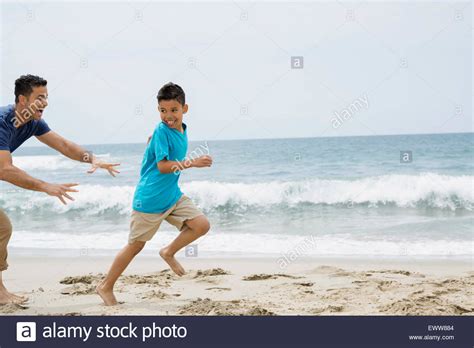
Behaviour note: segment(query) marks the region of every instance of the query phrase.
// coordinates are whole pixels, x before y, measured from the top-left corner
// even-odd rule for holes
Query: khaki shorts
[[[199,216],[204,215],[194,204],[189,197],[183,195],[173,206],[163,213],[154,214],[152,213],[144,213],[133,210],[131,216],[129,243],[130,244],[136,241],[150,241],[159,228],[163,220],[165,220],[169,223],[177,227],[177,229],[181,231],[183,229],[185,221]]]

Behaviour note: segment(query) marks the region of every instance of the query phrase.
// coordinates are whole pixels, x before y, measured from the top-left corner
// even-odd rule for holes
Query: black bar
[[[146,346],[187,347],[350,347],[423,347],[473,348],[473,316],[462,317],[446,316],[441,317],[431,316],[404,317],[396,316],[314,316],[241,317],[151,316],[81,316],[77,317],[53,316],[2,316],[0,320],[0,348],[23,347],[115,347],[113,348]],[[17,322],[36,322],[36,342],[17,342]],[[90,328],[90,334],[85,342],[87,335],[83,330],[79,338],[79,329],[75,330],[76,337],[62,338],[45,338],[51,331],[56,322],[56,334],[62,334],[60,327],[68,327],[72,336],[72,327],[83,327]],[[128,337],[129,325],[137,328],[133,331],[137,337],[123,338],[97,338],[98,333],[117,335],[119,328],[126,327],[122,331]],[[162,335],[175,335],[168,338],[158,337],[160,331],[155,329],[155,338],[143,338],[153,331],[153,325],[162,329]],[[445,337],[438,342],[425,336],[427,335]],[[409,335],[423,336],[424,340],[410,340]],[[118,328],[106,331],[106,326]],[[28,336],[28,329],[22,329],[24,334]]]

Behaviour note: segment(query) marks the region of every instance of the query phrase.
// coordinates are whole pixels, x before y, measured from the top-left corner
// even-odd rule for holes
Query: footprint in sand
[[[219,287],[212,287],[204,289],[206,290],[210,290],[225,291],[231,291],[231,288]]]
[[[313,270],[311,273],[329,275],[327,276],[334,277],[343,277],[352,276],[356,274],[356,272],[354,272],[348,271],[338,267],[322,265]]]
[[[272,279],[276,279],[280,277],[294,279],[300,279],[305,277],[294,276],[286,274],[253,274],[255,275],[245,276],[242,279],[245,281],[254,281]]]
[[[456,304],[451,304],[434,296],[423,296],[413,299],[403,299],[378,307],[380,312],[399,315],[462,315],[474,313],[474,308],[466,308]]]
[[[365,275],[370,276],[375,273],[388,274],[398,275],[411,276],[422,278],[426,277],[424,276],[426,275],[416,272],[412,272],[404,270],[392,270],[388,269],[390,270],[370,270],[365,273],[367,274]]]
[[[90,284],[99,282],[103,277],[105,275],[101,274],[96,275],[88,274],[90,275],[76,276],[70,276],[66,277],[61,280],[60,279],[60,284],[78,284],[76,283]]]
[[[387,281],[381,280],[383,281],[377,281],[377,289],[379,289],[381,291],[386,291],[391,290],[400,285],[400,283],[395,281]]]
[[[213,276],[228,275],[230,275],[230,272],[226,271],[221,268],[213,268],[215,269],[202,270],[198,270],[193,278],[195,279],[197,278],[201,278]]]
[[[103,278],[103,274],[96,274],[98,275],[88,274],[90,275],[74,276],[69,276],[62,279],[59,283],[62,284],[72,285],[61,290],[61,294],[68,295],[87,295],[95,293],[95,289],[97,285]]]
[[[172,274],[161,272],[157,274],[141,275],[129,275],[121,277],[119,280],[125,284],[152,285],[157,285],[167,287],[170,285],[170,279],[172,279]]]
[[[195,273],[195,274],[192,279],[196,279],[197,282],[202,282],[212,284],[218,284],[220,279],[219,276],[228,275],[232,274],[231,273],[221,268],[213,268],[215,269],[199,270]]]
[[[65,288],[61,290],[61,294],[66,295],[84,295],[95,294],[96,292],[96,286],[94,285],[90,285],[82,283],[78,283],[66,288]]]
[[[239,316],[243,315],[266,316],[274,315],[276,314],[264,308],[259,305],[247,303],[248,302],[242,300],[224,301],[214,301],[208,298],[203,299],[199,298],[191,302],[181,307],[180,306],[179,314],[190,315],[208,315],[213,316],[230,315]]]
[[[343,311],[344,310],[344,306],[340,305],[330,305],[326,307],[316,308],[315,308],[310,311],[311,314],[320,314],[325,312],[334,313],[338,313]]]
[[[7,303],[9,304],[0,304],[0,313],[5,314],[10,314],[15,313],[19,311],[25,310],[29,308],[28,306],[19,304]]]
[[[286,294],[291,293],[295,296],[299,296],[303,295],[308,294],[310,295],[316,293],[311,289],[315,283],[311,282],[295,282],[293,283],[282,283],[271,286],[271,289],[274,289],[280,291],[284,291]]]
[[[63,278],[59,283],[63,284],[72,285],[61,290],[61,294],[68,295],[87,295],[96,293],[96,287],[105,276],[102,274],[87,274],[89,275],[75,276],[71,277],[71,276]],[[163,287],[170,287],[169,275],[167,271],[162,271],[157,274],[145,275],[128,275],[120,277],[117,286],[117,290],[119,293],[122,289],[124,284],[133,284],[153,286],[157,285]]]
[[[472,315],[474,312],[474,307],[470,301],[464,297],[450,297],[449,295],[466,289],[468,285],[463,279],[446,279],[438,282],[423,284],[417,284],[413,285],[416,290],[411,293],[407,298],[400,299],[378,307],[381,312],[399,315]],[[434,286],[436,289],[431,292]]]
[[[152,290],[150,291],[145,293],[141,298],[144,299],[163,299],[168,298],[172,295],[170,295],[159,290]]]

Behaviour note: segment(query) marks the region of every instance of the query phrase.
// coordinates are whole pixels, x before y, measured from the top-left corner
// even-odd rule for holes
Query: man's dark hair
[[[15,82],[15,103],[18,103],[20,94],[28,97],[32,92],[34,87],[43,86],[47,86],[47,81],[44,79],[38,76],[27,74],[29,75],[23,75],[18,78]]]
[[[181,105],[185,105],[185,94],[182,88],[178,85],[171,82],[165,84],[159,91],[157,95],[158,103],[163,100],[174,100],[178,101]]]
[[[48,81],[38,76],[27,74],[28,75],[23,75],[18,78],[15,82],[15,103],[18,103],[20,94],[28,97],[32,93],[33,87],[46,86]]]

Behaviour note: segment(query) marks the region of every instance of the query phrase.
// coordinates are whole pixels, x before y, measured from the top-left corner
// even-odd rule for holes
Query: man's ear
[[[185,104],[183,107],[183,114],[187,113],[188,109],[188,104]]]
[[[28,98],[23,95],[19,95],[19,104],[24,105],[22,106],[26,105],[26,104],[28,100]]]

